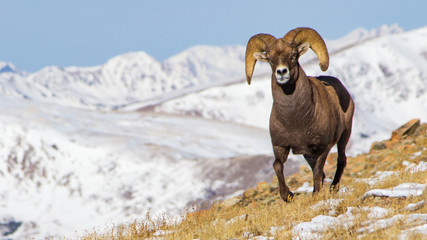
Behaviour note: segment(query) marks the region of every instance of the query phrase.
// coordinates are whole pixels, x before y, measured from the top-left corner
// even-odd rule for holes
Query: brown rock
[[[270,189],[270,187],[268,183],[264,182],[259,182],[257,185],[257,189],[256,187],[257,192],[261,193]]]
[[[395,154],[389,154],[385,156],[383,160],[383,162],[393,162],[397,161],[397,159]]]
[[[222,204],[225,207],[230,207],[235,205],[240,202],[241,198],[240,200],[240,197],[236,196],[237,197],[230,198],[223,201]]]
[[[275,181],[273,180],[270,185],[270,187],[274,189],[275,188],[279,188],[279,184],[277,180]]]
[[[396,147],[397,146],[400,144],[399,140],[395,139],[394,140],[388,141],[385,143],[386,148],[392,150],[394,150]]]
[[[392,135],[391,140],[398,140],[406,137],[413,134],[420,125],[420,119],[413,119],[411,120],[392,132]]]
[[[243,197],[245,198],[249,198],[255,195],[256,192],[255,189],[251,188],[249,190],[248,188],[245,192],[244,190]]]
[[[265,198],[265,197],[270,196],[271,192],[269,191],[265,191],[261,193],[260,196],[260,197]]]
[[[386,144],[383,142],[374,142],[371,146],[370,152],[372,152],[374,150],[382,150],[387,148]]]

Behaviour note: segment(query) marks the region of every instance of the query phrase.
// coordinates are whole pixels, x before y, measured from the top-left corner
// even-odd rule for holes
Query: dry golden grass
[[[405,210],[406,205],[427,200],[427,190],[422,196],[401,198],[379,197],[371,197],[363,198],[364,194],[371,189],[382,189],[394,187],[402,183],[418,183],[427,184],[427,171],[411,173],[402,163],[406,161],[417,164],[422,161],[427,161],[427,125],[423,124],[414,137],[405,138],[399,142],[392,139],[383,143],[391,148],[381,149],[371,149],[370,153],[348,159],[348,164],[341,182],[341,189],[346,187],[347,191],[338,193],[330,193],[325,185],[317,195],[305,194],[296,195],[291,203],[285,203],[279,198],[276,181],[270,184],[262,183],[255,189],[248,190],[248,197],[241,197],[240,202],[228,208],[221,203],[217,203],[205,210],[198,210],[196,205],[190,213],[185,213],[179,222],[165,217],[154,219],[148,213],[143,220],[139,220],[128,224],[110,228],[105,231],[93,231],[80,239],[248,239],[258,236],[271,237],[275,239],[294,239],[298,236],[293,230],[296,225],[305,222],[309,222],[315,217],[321,215],[333,217],[344,216],[351,208],[353,218],[346,228],[343,224],[325,228],[319,235],[323,239],[396,239],[403,231],[427,223],[422,221],[407,221],[403,218],[393,222],[385,228],[374,229],[370,232],[360,230],[376,220],[369,215],[372,208],[377,207],[387,209],[387,213],[380,218],[387,219],[400,214],[407,216],[411,214],[427,214],[426,204],[414,211]],[[300,186],[306,181],[311,181],[312,173],[303,167],[296,175],[286,178],[292,190]],[[393,171],[394,173],[370,185],[362,179],[374,179],[379,171]],[[331,164],[324,169],[329,178],[333,175],[335,167]],[[426,239],[425,235],[416,235],[407,235],[411,239]],[[337,204],[319,204],[335,199]]]
[[[418,197],[398,198],[384,198],[372,197],[361,200],[362,195],[370,189],[392,187],[404,182],[425,183],[427,177],[426,172],[411,174],[402,172],[391,176],[376,185],[370,186],[363,182],[352,181],[345,186],[353,191],[342,194],[331,194],[325,186],[318,195],[305,194],[297,195],[292,203],[283,203],[277,195],[277,201],[267,204],[252,202],[246,206],[240,206],[224,207],[219,203],[206,210],[201,210],[187,214],[181,222],[169,223],[167,218],[152,219],[148,214],[144,220],[116,227],[102,233],[96,232],[89,234],[81,239],[195,239],[245,239],[256,236],[274,237],[276,239],[291,239],[295,237],[292,232],[293,227],[302,222],[308,222],[313,218],[319,215],[327,215],[331,209],[327,206],[315,209],[311,207],[322,200],[335,199],[343,199],[335,209],[336,213],[332,216],[337,216],[346,212],[349,207],[356,208],[353,224],[349,229],[341,227],[326,229],[323,233],[323,239],[352,239],[360,236],[364,239],[384,239],[385,236],[393,238],[399,235],[401,231],[413,227],[413,223],[407,223],[403,221],[399,221],[387,228],[365,234],[358,233],[358,229],[362,227],[364,222],[369,221],[368,212],[364,208],[380,207],[388,209],[388,213],[384,218],[392,217],[398,214],[427,213],[426,206],[413,212],[403,210],[409,203],[416,203],[426,199],[426,194]],[[278,227],[277,232],[271,233],[271,227]],[[417,235],[412,237],[417,240]]]

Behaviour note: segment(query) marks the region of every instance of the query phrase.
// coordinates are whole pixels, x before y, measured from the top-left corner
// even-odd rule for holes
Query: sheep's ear
[[[307,52],[310,47],[310,44],[307,42],[305,42],[303,43],[298,46],[298,50],[299,56],[301,56]]]
[[[258,59],[256,60],[267,62],[268,60],[267,55],[266,57],[266,53],[260,52],[255,52],[253,55],[255,59]]]

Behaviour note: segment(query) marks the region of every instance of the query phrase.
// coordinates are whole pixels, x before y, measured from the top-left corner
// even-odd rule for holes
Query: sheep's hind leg
[[[325,151],[327,152],[324,152],[318,156],[315,162],[314,167],[312,167],[313,173],[313,177],[314,187],[313,191],[314,193],[319,192],[322,185],[325,177],[323,170],[327,155],[328,155],[329,151]]]
[[[280,196],[284,201],[289,202],[293,197],[293,193],[290,191],[285,182],[283,171],[284,167],[284,163],[286,162],[289,152],[289,150],[291,149],[283,147],[275,146],[273,147],[275,158],[275,162],[273,163],[273,167],[276,173],[279,183]]]
[[[313,173],[314,173],[315,165],[318,157],[314,155],[305,154],[303,155],[305,159],[311,168]],[[325,176],[324,172],[322,172],[323,176],[322,174],[322,184],[323,186],[323,182],[325,178]]]
[[[349,139],[350,135],[348,132],[344,132],[339,140],[337,144],[338,153],[337,164],[336,172],[332,183],[330,187],[330,191],[335,191],[339,190],[339,183],[345,167],[347,162],[346,154],[345,153],[345,149]]]

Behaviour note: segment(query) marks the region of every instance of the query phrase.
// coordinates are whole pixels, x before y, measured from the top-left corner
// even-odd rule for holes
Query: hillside
[[[251,186],[261,179],[269,179],[268,173],[271,169],[269,162],[270,149],[268,132],[261,129],[207,119],[149,113],[131,112],[110,112],[92,111],[66,107],[53,104],[41,104],[33,101],[10,99],[0,97],[0,104],[2,111],[0,118],[0,158],[3,162],[0,166],[0,226],[20,223],[12,230],[0,234],[0,238],[23,239],[68,236],[111,223],[112,218],[116,224],[137,218],[149,208],[154,215],[166,212],[171,216],[176,215],[190,203],[197,199],[203,200],[227,195],[245,187]],[[248,164],[252,163],[253,169],[246,169],[248,174],[256,178],[247,182],[230,174],[223,174],[225,165],[231,169]],[[241,138],[247,139],[243,145]],[[259,157],[251,159],[251,155]]]
[[[145,218],[126,225],[118,226],[104,232],[95,232],[87,235],[82,239],[259,239],[352,239],[356,238],[367,239],[424,239],[427,235],[427,207],[425,202],[427,195],[427,123],[420,124],[420,120],[414,119],[394,131],[390,139],[373,143],[368,153],[349,158],[339,193],[330,193],[325,185],[319,194],[312,197],[311,172],[307,166],[302,166],[299,172],[287,178],[288,185],[297,194],[292,203],[284,203],[280,198],[276,180],[270,183],[260,182],[256,188],[248,189],[241,195],[215,204],[202,211],[197,205],[179,220],[167,218],[152,219],[148,212]],[[326,186],[330,182],[334,172],[336,154],[330,154],[325,169],[327,175]]]

